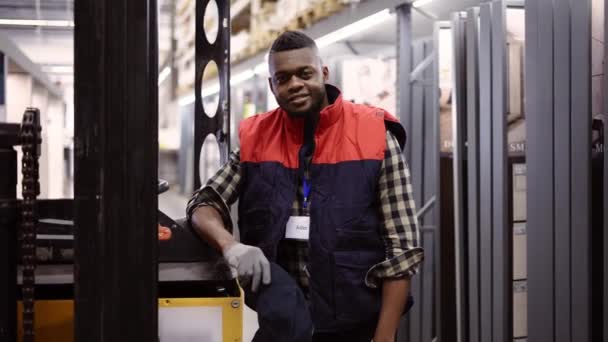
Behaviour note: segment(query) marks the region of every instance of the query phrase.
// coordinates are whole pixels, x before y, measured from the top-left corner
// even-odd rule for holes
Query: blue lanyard
[[[311,185],[306,178],[307,177],[304,177],[303,184],[303,208],[306,209],[307,209],[308,205],[308,201],[311,190]]]

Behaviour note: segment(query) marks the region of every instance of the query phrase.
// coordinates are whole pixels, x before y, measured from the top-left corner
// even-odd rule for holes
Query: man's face
[[[328,77],[328,71],[327,67],[322,67],[320,58],[316,50],[312,48],[304,48],[300,49],[292,50],[271,53],[269,57],[269,66],[270,76],[269,80],[270,86],[278,104],[290,115],[296,117],[302,117],[308,114],[320,111],[326,103],[326,99],[325,82]]]

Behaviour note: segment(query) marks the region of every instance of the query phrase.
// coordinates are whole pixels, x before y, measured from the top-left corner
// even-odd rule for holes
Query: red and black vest
[[[386,129],[390,130],[397,138],[402,148],[405,143],[405,131],[396,118],[379,108],[354,104],[343,100],[337,89],[327,85],[328,95],[334,92],[335,102],[321,111],[314,138],[316,146],[310,168],[312,190],[310,196],[310,217],[311,223],[309,239],[310,257],[307,267],[310,277],[310,291],[313,321],[316,331],[333,331],[347,329],[362,323],[370,323],[378,318],[381,302],[381,290],[368,288],[364,283],[367,270],[385,259],[385,246],[379,234],[382,222],[377,193],[377,185],[386,147]],[[303,143],[303,120],[290,118],[286,112],[279,108],[272,111],[252,117],[242,122],[239,133],[241,146],[240,152],[242,176],[239,204],[239,225],[242,242],[260,247],[270,261],[276,261],[278,244],[284,238],[286,225],[300,184],[298,151]]]

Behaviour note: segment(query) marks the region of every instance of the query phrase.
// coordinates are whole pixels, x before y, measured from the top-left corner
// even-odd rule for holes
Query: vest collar
[[[342,116],[343,110],[343,98],[340,90],[336,87],[327,83],[325,86],[329,104],[328,106],[321,110],[316,130],[317,134],[334,124]],[[279,108],[280,112],[284,117],[285,128],[292,134],[301,139],[303,132],[304,122],[304,118],[292,118],[281,108]]]

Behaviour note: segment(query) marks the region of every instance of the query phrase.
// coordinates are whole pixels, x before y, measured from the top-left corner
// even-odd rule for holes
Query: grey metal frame
[[[604,248],[603,253],[603,272],[604,276],[603,283],[603,342],[608,342],[608,275],[608,247],[608,180],[608,156],[607,152],[608,142],[608,119],[605,115],[604,120],[603,160],[603,214],[603,244]],[[608,103],[608,74],[608,63],[604,63],[604,92],[603,96],[605,105]],[[608,37],[608,6],[604,6],[604,16],[605,20],[604,25],[604,33],[605,37]],[[604,53],[605,57],[608,56],[608,44],[604,44]]]
[[[419,85],[411,85],[411,94],[410,121],[412,126],[409,130],[410,162],[414,192],[414,196],[417,204],[423,206],[422,181],[423,177],[422,150],[422,141],[423,137],[422,132],[423,96],[423,88]],[[423,322],[422,311],[424,303],[421,297],[425,290],[422,285],[422,280],[425,271],[423,267],[417,276],[412,279],[412,292],[418,299],[418,304],[413,307],[409,314],[410,318],[410,341],[422,341],[422,326]],[[422,42],[414,42],[411,46],[410,50],[412,54],[413,65],[416,65],[424,60],[423,52],[424,53]],[[421,244],[424,245],[424,233],[420,232]]]
[[[410,85],[411,94],[410,121],[411,126],[408,128],[409,142],[410,162],[414,195],[416,203],[420,208],[426,202],[423,194],[424,164],[424,143],[424,111],[424,84],[418,82]],[[418,65],[424,61],[424,43],[421,41],[416,41],[411,45],[411,49],[413,65]]]
[[[528,338],[532,341],[589,341],[591,337],[591,175],[590,60],[590,40],[591,0],[531,0],[526,3],[526,113],[535,113],[527,117],[528,131],[535,133],[528,135],[528,257]],[[546,316],[546,312],[554,312],[554,317]],[[553,166],[549,171],[547,165]]]
[[[553,84],[553,66],[548,61],[553,61],[553,48],[547,45],[553,43],[553,13],[545,9],[553,7],[552,0],[528,1],[526,8],[526,58],[525,93],[526,99],[525,112],[536,114],[527,118],[527,130],[534,133],[527,136],[527,188],[528,192],[527,209],[527,224],[532,228],[527,230],[528,304],[528,340],[533,341],[555,341],[554,319],[546,312],[555,312],[554,294],[553,239],[553,200],[547,202],[546,198],[553,198],[553,173],[545,166],[553,164],[553,87],[542,87],[541,84]]]
[[[423,188],[424,198],[427,203],[432,202],[433,204],[422,218],[424,226],[433,228],[430,234],[423,232],[425,235],[425,245],[426,263],[423,269],[423,303],[425,303],[422,309],[423,324],[422,325],[422,341],[432,341],[433,337],[433,329],[435,318],[433,315],[437,309],[434,301],[435,293],[433,287],[437,280],[436,249],[436,237],[438,230],[434,214],[437,205],[436,196],[438,179],[435,178],[435,163],[433,163],[435,155],[438,151],[433,143],[435,124],[433,113],[437,102],[433,102],[434,98],[433,94],[435,90],[432,85],[425,82],[424,95],[425,102],[424,111],[424,128],[423,157],[424,169]],[[424,54],[427,59],[431,59],[430,67],[426,68],[424,73],[424,79],[428,80],[432,79],[433,71],[432,65],[433,55],[433,43],[431,39],[424,42]]]
[[[398,37],[397,46],[397,66],[398,74],[397,87],[399,96],[397,97],[398,101],[398,116],[410,135],[412,125],[411,86],[410,74],[412,69],[412,38],[411,15],[411,7],[408,3],[396,8]],[[411,151],[411,143],[407,143],[404,150],[406,160],[411,160],[412,156]]]
[[[480,163],[479,172],[479,201],[479,220],[480,293],[479,305],[480,309],[480,341],[492,341],[493,322],[492,299],[493,270],[492,255],[493,238],[492,223],[493,202],[492,179],[493,175],[491,162],[493,158],[492,137],[492,86],[492,30],[494,29],[491,16],[493,3],[484,3],[480,5],[479,50],[479,156]]]
[[[441,290],[442,278],[441,271],[441,229],[440,224],[441,220],[440,216],[441,210],[440,171],[440,145],[441,147],[440,136],[439,79],[439,48],[438,44],[439,40],[439,30],[451,27],[449,22],[436,22],[434,27],[433,52],[434,59],[433,66],[433,112],[434,142],[435,140],[434,151],[434,165],[436,200],[434,216],[436,229],[434,234],[435,241],[434,245],[435,253],[434,253],[436,272],[435,273],[435,299],[436,303],[435,308],[435,324],[437,335],[436,337],[438,341],[444,341],[442,329],[442,323],[443,298]]]
[[[506,342],[512,338],[512,314],[512,299],[512,266],[511,249],[512,231],[508,222],[509,212],[508,200],[507,155],[506,113],[506,75],[507,71],[506,54],[506,1],[498,1],[493,4],[492,13],[492,130],[492,170],[493,174],[492,183],[493,191],[492,195],[493,205],[492,217],[493,239],[493,336],[492,342]]]
[[[408,139],[403,153],[407,161],[411,161],[411,143],[412,139],[410,138],[412,121],[411,88],[410,74],[412,67],[412,47],[411,6],[408,4],[397,6],[395,10],[397,18],[397,92],[399,95],[397,98],[397,115],[404,126],[408,134]],[[420,318],[419,305],[414,305],[405,319],[401,321],[398,337],[398,341],[410,341],[409,337],[412,333],[419,337]],[[420,290],[420,285],[418,277],[412,279],[410,292],[416,297]],[[412,169],[414,182],[418,182],[418,177],[415,175],[416,171]],[[416,195],[415,200],[419,203],[420,196]]]
[[[591,195],[591,121],[590,113],[591,75],[591,0],[570,0],[571,16],[571,52],[572,56],[571,65],[571,109],[571,194],[572,198],[571,209],[571,250],[577,253],[571,253],[571,257],[572,333],[572,341],[590,341],[591,337]]]
[[[467,11],[466,38],[467,88],[467,149],[468,219],[468,301],[468,318],[469,322],[468,335],[470,342],[480,342],[480,326],[479,303],[480,280],[479,267],[480,262],[479,247],[479,166],[479,73],[478,69],[479,57],[479,8],[472,8]]]
[[[571,215],[570,210],[562,210],[566,208],[571,208],[570,184],[571,174],[571,119],[570,115],[571,109],[570,89],[571,79],[571,50],[570,33],[571,29],[569,0],[559,0],[553,2],[553,32],[554,36],[553,51],[554,69],[549,62],[542,70],[547,72],[553,83],[553,143],[554,187],[553,191],[554,201],[554,251],[555,265],[560,265],[553,270],[555,279],[554,286],[555,296],[554,300],[555,320],[554,332],[556,341],[570,341],[572,331],[570,322],[571,306],[571,284],[570,280],[571,270],[571,249],[570,245]],[[543,47],[549,48],[550,38]],[[542,143],[547,144],[546,138]]]
[[[4,105],[4,111],[0,111],[0,122],[4,122],[7,121],[6,94],[6,83],[8,71],[8,66],[7,59],[8,59],[2,51],[0,51],[0,107]]]
[[[466,240],[467,216],[465,209],[466,191],[464,187],[466,174],[465,162],[467,126],[466,69],[466,14],[461,12],[454,12],[452,16],[453,61],[452,66],[453,74],[452,121],[454,136],[453,156],[454,198],[454,228],[455,232],[454,241],[456,276],[456,322],[457,342],[468,341],[466,332],[468,327],[467,318],[466,285],[465,244]]]
[[[425,40],[413,41],[410,51],[412,55],[411,60],[416,67],[410,76],[410,84],[409,88],[412,94],[410,103],[409,118],[412,126],[410,130],[408,142],[411,146],[410,169],[411,167],[415,200],[419,208],[417,215],[419,220],[421,243],[427,254],[425,262],[421,267],[417,276],[412,279],[411,290],[416,298],[417,304],[411,309],[399,335],[399,341],[403,340],[407,336],[407,341],[431,341],[434,317],[433,296],[433,285],[435,276],[433,256],[427,253],[434,253],[434,240],[435,232],[434,219],[429,214],[433,211],[436,204],[434,189],[435,182],[434,177],[434,166],[429,161],[433,152],[433,137],[432,102],[433,98],[432,87],[424,80],[431,77],[433,57],[431,43]]]
[[[411,41],[411,5],[402,5],[396,9],[398,21],[398,62],[399,116],[408,131],[408,143],[404,152],[411,167],[415,200],[420,209],[418,214],[421,242],[426,251],[427,257],[418,274],[412,281],[411,290],[417,302],[401,325],[398,341],[432,341],[433,327],[436,326],[434,313],[439,311],[435,306],[433,285],[437,284],[434,257],[427,253],[435,253],[436,226],[434,227],[437,201],[435,201],[437,163],[434,146],[438,145],[432,140],[437,138],[434,118],[436,105],[435,88],[436,82],[428,82],[434,74],[434,54],[431,41],[423,40]]]

